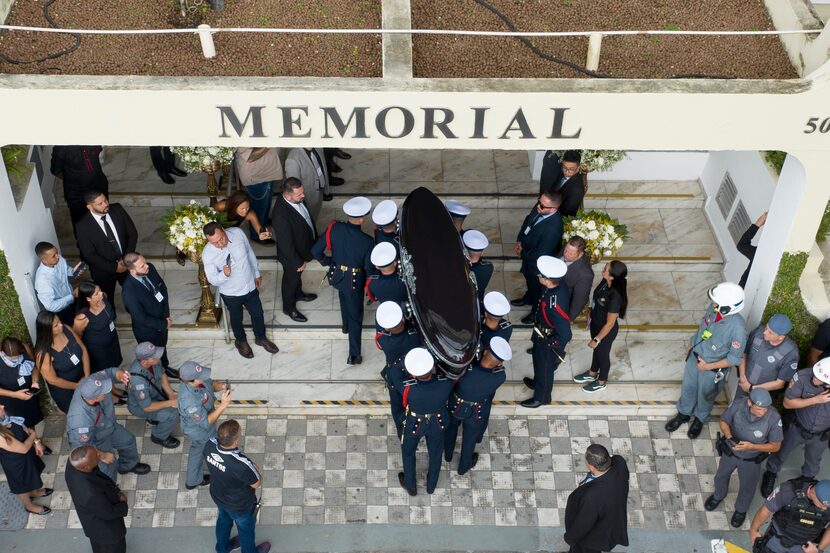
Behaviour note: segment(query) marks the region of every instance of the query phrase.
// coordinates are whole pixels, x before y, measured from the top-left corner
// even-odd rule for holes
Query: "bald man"
[[[70,454],[65,471],[66,482],[85,535],[89,538],[93,553],[126,553],[126,530],[124,519],[128,512],[126,497],[109,477],[98,468],[98,462],[111,463],[115,460],[113,452],[102,452],[90,444],[74,448]]]

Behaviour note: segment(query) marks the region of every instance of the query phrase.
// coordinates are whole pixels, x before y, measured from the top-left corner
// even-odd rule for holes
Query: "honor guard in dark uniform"
[[[480,302],[483,301],[487,286],[492,277],[494,271],[494,267],[492,263],[482,259],[483,252],[489,245],[489,241],[485,235],[477,230],[467,230],[463,236],[463,242],[467,250],[470,261],[470,268],[476,279],[477,293]]]
[[[560,284],[560,279],[566,274],[567,266],[562,260],[551,256],[540,256],[537,261],[538,278],[543,290],[538,306],[535,310],[535,321],[532,337],[532,353],[534,376],[532,380],[526,376],[523,380],[524,384],[534,391],[533,397],[521,402],[522,407],[534,408],[551,403],[554,372],[565,357],[565,347],[572,337],[571,322],[567,314],[570,298],[570,290],[565,286]]]
[[[383,302],[376,311],[376,323],[380,328],[375,338],[376,346],[385,353],[386,363],[381,372],[381,376],[385,383],[389,393],[391,414],[397,429],[397,436],[401,437],[403,425],[404,411],[401,392],[399,390],[403,388],[403,381],[407,379],[403,361],[406,354],[413,349],[421,346],[420,339],[416,329],[407,325],[401,308],[396,302]]]
[[[402,439],[402,451],[403,471],[398,474],[399,484],[412,496],[417,495],[416,476],[416,450],[421,437],[426,437],[429,460],[429,466],[426,480],[427,492],[432,495],[439,479],[444,443],[444,432],[449,420],[447,401],[455,383],[434,373],[434,358],[425,348],[415,348],[405,356],[404,363],[407,373],[414,379],[404,381],[400,390],[405,411]]]
[[[453,200],[446,200],[445,206],[450,215],[454,225],[459,234],[463,236],[467,232],[462,227],[467,216],[471,213],[471,209],[460,202]]]
[[[765,325],[761,325],[750,333],[742,360],[738,368],[739,382],[736,391],[735,399],[747,397],[751,388],[764,388],[771,392],[785,388],[792,378],[798,368],[799,356],[798,348],[794,341],[785,335],[792,329],[792,323],[786,315],[774,314]]]
[[[801,468],[802,479],[811,480],[818,474],[823,453],[827,450],[830,437],[830,357],[817,362],[812,369],[802,369],[795,374],[784,396],[783,406],[792,412],[788,415],[782,448],[768,459],[761,487],[761,495],[768,495],[774,486],[777,475],[787,457],[795,447],[804,444],[804,462]]]
[[[165,448],[174,449],[180,445],[180,441],[171,435],[179,423],[178,394],[171,389],[167,375],[161,361],[165,348],[156,346],[148,341],[137,344],[135,351],[136,357],[129,369],[130,377],[128,400],[128,409],[132,415],[146,420],[152,426],[151,441]]]
[[[349,335],[349,350],[347,364],[362,364],[361,347],[361,336],[364,307],[363,302],[364,288],[367,272],[371,271],[370,254],[374,244],[372,238],[363,232],[361,228],[365,218],[371,209],[371,201],[364,197],[355,197],[345,202],[343,209],[348,218],[347,222],[331,221],[323,236],[319,238],[312,248],[312,256],[325,266],[329,267],[327,277],[330,284],[338,290],[343,332]]]
[[[512,336],[513,328],[511,323],[503,317],[509,314],[511,309],[510,304],[506,297],[501,292],[493,291],[488,293],[483,297],[484,313],[481,329],[481,336],[480,343],[485,345],[490,343],[490,339],[495,336],[500,336],[509,342]]]
[[[388,199],[379,202],[372,212],[372,219],[376,226],[374,232],[375,245],[385,242],[391,243],[395,248],[398,255],[400,248],[397,217],[398,215],[398,208],[394,201]]]
[[[193,361],[186,361],[180,368],[181,384],[179,388],[178,408],[180,414],[182,431],[192,441],[188,454],[186,477],[186,489],[193,489],[210,483],[209,474],[204,474],[205,463],[203,451],[208,441],[216,435],[218,419],[230,403],[231,391],[227,386],[213,381],[211,377],[211,368],[202,366]],[[215,392],[223,392],[217,407]]]
[[[675,432],[683,423],[691,421],[687,434],[690,439],[698,438],[710,414],[716,397],[723,387],[730,367],[738,365],[743,358],[747,336],[745,320],[739,313],[745,305],[743,288],[733,283],[725,282],[712,287],[708,293],[710,303],[696,333],[689,340],[680,397],[677,403],[678,414],[665,424],[666,432]]]
[[[147,474],[150,470],[149,465],[139,462],[135,436],[116,421],[111,393],[114,379],[125,384],[129,384],[129,374],[122,370],[111,368],[90,375],[81,380],[78,384],[66,415],[66,423],[68,440],[72,448],[91,445],[104,452],[117,453],[117,463],[99,463],[99,469],[115,482],[118,474],[126,474],[132,472],[139,475]]]
[[[452,459],[459,427],[463,425],[461,452],[457,471],[459,475],[464,475],[477,464],[479,456],[475,451],[475,446],[489,419],[491,404],[497,390],[505,381],[504,362],[512,359],[512,351],[507,341],[497,336],[492,338],[485,348],[480,361],[474,363],[466,370],[458,381],[448,403],[448,409],[451,416],[445,434],[444,458],[449,463]]]
[[[768,496],[754,517],[749,530],[749,535],[753,553],[822,553],[830,544],[830,532],[827,527],[830,523],[830,480],[810,480],[794,479],[785,482]],[[760,529],[771,517],[772,521],[761,538]]]
[[[397,251],[391,243],[383,242],[373,247],[370,258],[371,262],[380,273],[371,275],[366,279],[366,295],[371,303],[375,301],[382,302],[393,301],[403,305],[408,299],[406,286],[399,277],[397,270]]]
[[[783,436],[781,417],[775,409],[771,409],[772,400],[768,391],[762,388],[752,389],[749,398],[735,399],[720,419],[721,432],[716,445],[720,458],[719,465],[714,479],[715,489],[705,502],[704,509],[711,511],[715,509],[727,494],[731,473],[738,470],[739,490],[730,524],[737,529],[743,524],[761,474],[761,463],[772,453],[780,449]]]

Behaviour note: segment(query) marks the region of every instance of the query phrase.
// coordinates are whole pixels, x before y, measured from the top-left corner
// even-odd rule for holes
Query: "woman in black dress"
[[[622,261],[614,260],[605,265],[602,274],[602,279],[593,292],[593,299],[589,313],[589,327],[591,338],[588,345],[593,351],[591,369],[573,378],[575,382],[584,384],[583,391],[590,393],[598,392],[606,387],[610,368],[610,353],[613,342],[618,333],[619,325],[618,319],[625,317],[627,306],[627,267]]]
[[[4,470],[10,491],[16,495],[28,513],[39,515],[48,515],[51,511],[50,507],[34,504],[31,499],[52,495],[52,488],[44,488],[41,476],[45,466],[41,458],[44,453],[44,446],[35,433],[34,429],[25,425],[23,419],[6,413],[4,406],[0,405],[0,465]]]
[[[109,368],[120,366],[123,360],[115,324],[116,314],[114,308],[105,296],[100,287],[91,282],[85,281],[78,285],[78,296],[79,308],[74,321],[73,329],[77,335],[81,336],[90,358],[91,371],[95,372]]]
[[[26,426],[33,428],[44,419],[36,394],[40,391],[39,370],[35,366],[31,349],[16,338],[6,337],[0,341],[0,404],[7,408],[9,412],[25,419]]]
[[[55,314],[44,310],[39,313],[36,320],[35,362],[47,384],[53,400],[62,412],[67,413],[75,388],[80,380],[91,373],[88,353],[82,342],[70,327],[64,326]]]

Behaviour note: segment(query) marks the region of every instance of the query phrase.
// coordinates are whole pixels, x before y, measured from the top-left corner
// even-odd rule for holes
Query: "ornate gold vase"
[[[198,265],[198,278],[201,289],[201,299],[196,321],[196,326],[218,326],[221,316],[221,308],[215,307],[215,297],[210,287],[200,255],[188,253],[187,258]]]

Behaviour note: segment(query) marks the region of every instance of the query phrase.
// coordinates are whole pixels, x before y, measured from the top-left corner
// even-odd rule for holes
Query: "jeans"
[[[258,290],[255,289],[250,292],[242,296],[230,296],[222,295],[222,298],[227,308],[230,324],[236,341],[243,342],[247,341],[246,334],[243,325],[243,306],[248,310],[251,320],[255,337],[258,341],[266,337],[266,333],[263,310]]]
[[[255,532],[256,521],[253,511],[253,506],[248,512],[234,512],[228,511],[222,507],[217,505],[218,511],[218,516],[215,530],[217,543],[216,548],[216,553],[228,553],[231,551],[230,547],[230,537],[233,525],[236,524],[241,548],[241,553],[256,553]]]
[[[244,186],[248,195],[251,209],[256,215],[261,225],[264,226],[268,224],[270,209],[273,198],[274,187],[277,181],[265,181],[267,182]],[[249,229],[249,234],[252,240],[259,241],[258,233],[260,229],[255,229],[251,226]]]

